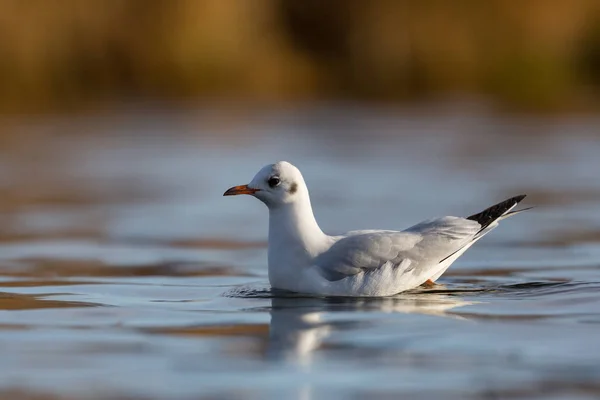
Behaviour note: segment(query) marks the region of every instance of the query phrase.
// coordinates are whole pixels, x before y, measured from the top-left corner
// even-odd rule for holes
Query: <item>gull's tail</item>
[[[526,195],[519,195],[506,200],[488,208],[479,213],[467,217],[467,219],[476,221],[482,226],[469,242],[453,253],[441,260],[440,263],[454,257],[455,259],[467,250],[472,245],[488,233],[497,226],[497,222],[503,219],[517,214],[524,211],[531,209],[531,207],[515,211],[511,211],[514,207],[526,197]],[[445,270],[430,279],[434,282]]]
[[[467,217],[467,219],[477,221],[481,226],[480,232],[483,231],[495,222],[499,221],[503,219],[517,214],[530,209],[531,207],[524,209],[510,212],[514,207],[526,197],[526,195],[519,195],[506,200],[488,208],[479,213]]]

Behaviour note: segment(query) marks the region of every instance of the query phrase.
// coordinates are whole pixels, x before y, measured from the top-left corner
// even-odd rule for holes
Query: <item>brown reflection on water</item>
[[[20,265],[14,268],[0,268],[0,275],[23,278],[64,277],[119,277],[152,276],[188,277],[201,276],[240,276],[239,272],[232,267],[224,266],[203,265],[196,263],[177,263],[173,262],[130,266],[110,265],[100,262],[88,260],[71,260],[33,259],[20,260]]]
[[[89,302],[67,301],[50,300],[43,298],[52,295],[58,295],[59,293],[46,294],[42,295],[33,295],[10,293],[4,293],[0,292],[0,310],[25,310],[51,308],[65,308],[88,307],[97,307],[102,305]]]
[[[528,200],[531,204],[535,204],[536,208],[552,206],[571,206],[578,203],[591,202],[596,202],[600,201],[600,190],[593,188],[584,188],[564,190],[555,190],[548,188],[516,188],[516,192],[526,192],[528,196]]]
[[[13,390],[9,389],[0,392],[0,400],[75,400],[75,397],[69,397],[50,394],[38,393],[31,391],[16,389]]]
[[[0,331],[20,330],[32,329],[31,328],[31,327],[27,325],[19,324],[0,324]]]
[[[486,392],[484,398],[496,399],[498,398],[517,399],[563,398],[581,398],[578,396],[594,396],[592,397],[580,397],[583,398],[598,398],[600,395],[600,383],[593,381],[587,381],[573,382],[563,378],[553,380],[542,380],[531,384],[514,387],[506,387],[502,389],[490,390]]]
[[[584,244],[595,243],[600,243],[600,230],[579,228],[577,231],[564,231],[558,232],[548,237],[534,241],[533,244],[540,246],[553,248],[556,247],[565,247]]]
[[[0,287],[33,287],[56,286],[75,286],[89,284],[100,284],[103,282],[89,282],[77,280],[21,280],[17,281],[10,281],[0,282]]]
[[[238,250],[259,248],[263,248],[267,247],[267,242],[261,241],[238,241],[218,239],[190,239],[186,240],[182,240],[170,241],[169,244],[174,247],[189,248],[197,248],[219,250]]]
[[[178,327],[152,328],[144,330],[145,332],[155,334],[164,334],[176,336],[196,337],[215,336],[230,336],[259,337],[266,337],[269,332],[269,324],[244,324],[242,325],[205,326]]]
[[[69,228],[68,232],[64,232],[56,231],[52,232],[36,233],[10,232],[0,232],[0,244],[6,244],[28,242],[41,239],[48,240],[73,240],[74,237],[78,240],[96,240],[101,238],[100,233],[91,229],[75,229]]]

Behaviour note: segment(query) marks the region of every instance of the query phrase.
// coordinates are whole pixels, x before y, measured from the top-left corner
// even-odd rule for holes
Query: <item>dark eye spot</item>
[[[297,183],[293,182],[290,187],[289,190],[290,193],[292,194],[296,193],[296,192],[298,188],[298,187]]]
[[[279,177],[273,176],[274,177],[270,177],[268,181],[268,185],[272,188],[277,186],[280,184],[280,180]]]

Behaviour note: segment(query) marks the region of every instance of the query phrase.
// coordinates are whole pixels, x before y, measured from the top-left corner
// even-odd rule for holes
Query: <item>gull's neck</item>
[[[308,194],[308,192],[298,193],[298,198],[292,203],[285,204],[269,209],[269,247],[275,246],[279,248],[293,247],[304,250],[307,256],[313,257],[325,250],[327,235],[323,233],[315,219]]]

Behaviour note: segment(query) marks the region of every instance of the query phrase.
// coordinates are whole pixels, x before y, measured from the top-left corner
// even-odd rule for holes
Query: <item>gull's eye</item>
[[[274,176],[268,179],[268,183],[271,188],[278,186],[280,184],[280,180],[278,177]]]

